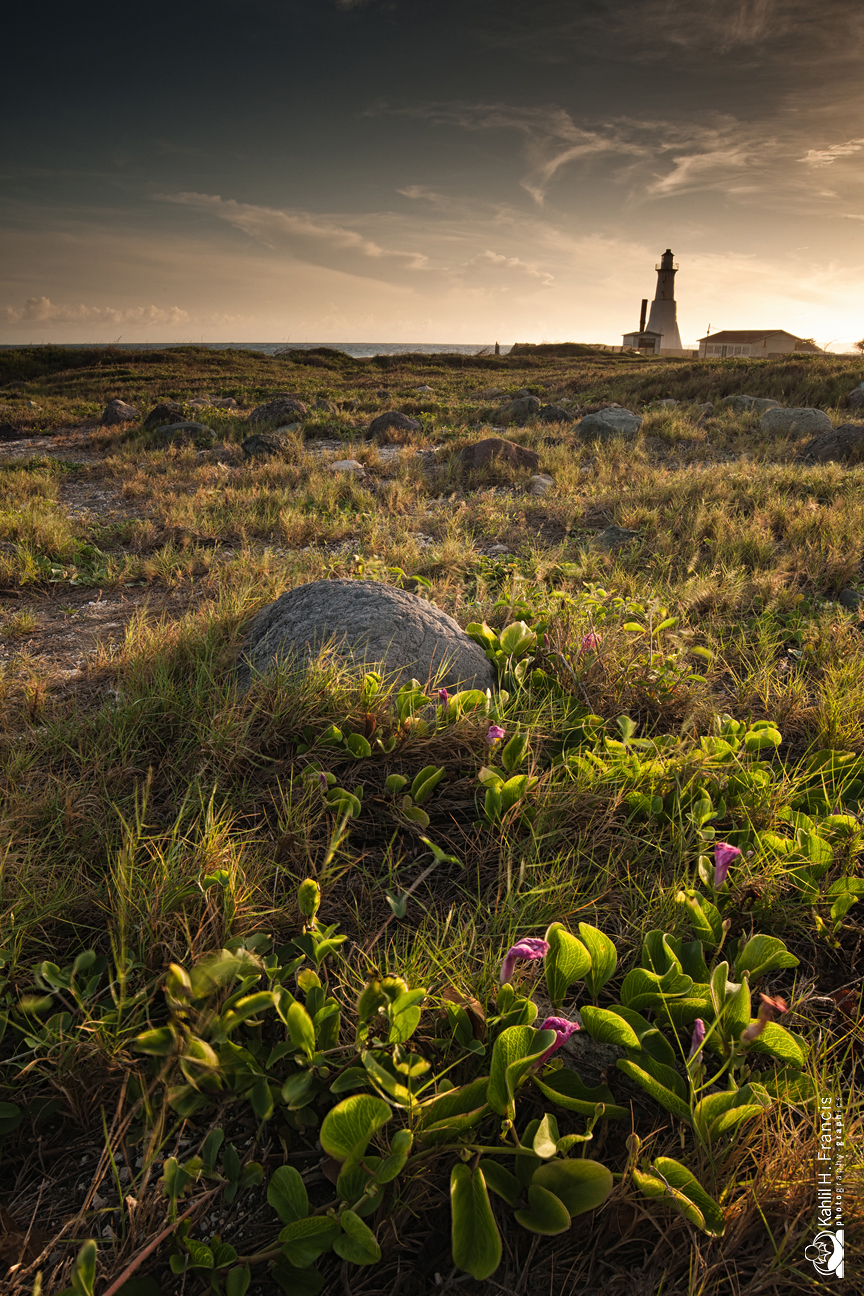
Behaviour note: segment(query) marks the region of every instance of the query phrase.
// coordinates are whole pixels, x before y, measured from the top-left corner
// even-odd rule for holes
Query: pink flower
[[[449,694],[446,688],[442,688],[438,690],[438,701],[443,706],[447,706],[449,702]]]
[[[690,1050],[688,1057],[688,1061],[692,1059],[699,1051],[704,1041],[706,1032],[704,1020],[697,1018],[694,1024]]]
[[[782,1015],[788,1011],[788,1005],[783,999],[778,997],[773,998],[760,993],[762,1002],[759,1007],[757,1020],[753,1022],[741,1033],[740,1040],[742,1044],[752,1042],[763,1032],[766,1025],[773,1020],[775,1014]]]
[[[580,1024],[560,1017],[553,1016],[545,1019],[540,1026],[539,1030],[554,1030],[556,1035],[556,1040],[544,1053],[536,1064],[536,1068],[542,1066],[551,1054],[564,1044],[571,1035],[580,1029]]]
[[[529,960],[538,960],[544,958],[550,947],[548,942],[540,938],[525,938],[512,946],[502,962],[500,973],[500,980],[502,984],[509,982],[512,976],[516,961],[520,959]]]
[[[323,772],[319,772],[317,778],[322,791],[326,792],[328,789],[328,782],[326,776]]]
[[[486,741],[491,747],[499,741],[504,739],[506,735],[506,731],[499,725],[492,724],[489,728],[486,737]]]
[[[596,633],[592,632],[582,637],[578,651],[580,655],[589,652],[596,652],[600,645],[600,638]]]
[[[726,879],[731,862],[742,855],[740,849],[725,842],[716,842],[714,851],[715,865],[714,887],[718,888],[722,886]]]

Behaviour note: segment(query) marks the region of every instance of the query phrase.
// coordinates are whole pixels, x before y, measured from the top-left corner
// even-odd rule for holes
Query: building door
[[[721,349],[721,357],[724,358],[727,356],[727,346],[723,345]]]

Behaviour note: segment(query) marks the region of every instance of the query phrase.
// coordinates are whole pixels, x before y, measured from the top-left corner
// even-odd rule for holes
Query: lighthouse
[[[640,328],[637,332],[623,335],[624,347],[633,347],[645,352],[657,354],[668,353],[681,353],[683,349],[677,322],[677,307],[675,299],[675,278],[678,268],[671,250],[667,248],[656,267],[657,283],[654,300],[651,305],[646,328],[645,321],[647,301],[643,301]]]

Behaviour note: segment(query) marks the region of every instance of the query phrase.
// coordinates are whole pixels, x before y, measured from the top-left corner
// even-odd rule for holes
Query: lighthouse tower
[[[655,298],[652,302],[646,331],[661,335],[657,351],[682,351],[682,346],[677,321],[677,308],[675,300],[674,282],[678,267],[674,261],[672,251],[667,248],[656,268],[658,277]]]

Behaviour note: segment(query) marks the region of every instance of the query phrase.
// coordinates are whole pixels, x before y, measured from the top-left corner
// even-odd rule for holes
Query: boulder
[[[139,412],[136,408],[126,403],[118,398],[111,401],[107,404],[100,421],[101,426],[112,426],[134,421],[140,417]]]
[[[702,419],[714,414],[715,407],[711,402],[697,403],[693,408],[695,413]]]
[[[399,684],[416,677],[424,686],[431,677],[450,690],[462,687],[495,688],[498,673],[481,648],[466,635],[455,620],[423,598],[380,582],[347,579],[315,581],[288,591],[261,611],[252,622],[238,662],[238,685],[244,691],[255,674],[264,672],[279,660],[294,661],[301,666],[332,640],[337,655],[356,666],[381,664],[385,672],[398,672]]]
[[[539,410],[537,416],[541,422],[548,423],[567,423],[575,421],[575,416],[567,410],[562,407],[551,404],[543,404]]]
[[[799,451],[799,458],[819,463],[832,462],[864,462],[864,423],[847,423],[834,428],[829,432],[820,433],[813,438]]]
[[[736,394],[722,401],[721,408],[738,412],[757,412],[761,413],[769,409],[780,407],[780,402],[769,398],[760,398],[747,394]]]
[[[679,401],[674,398],[663,398],[655,402],[656,406],[660,407],[671,408],[679,405]]]
[[[553,478],[546,474],[539,474],[532,477],[529,487],[529,493],[536,496],[546,496],[554,487],[555,483]]]
[[[490,400],[498,398],[505,394],[504,389],[497,387],[492,387],[473,393],[473,398],[480,400]]]
[[[500,406],[496,412],[496,421],[504,425],[508,424],[525,425],[529,419],[537,415],[541,408],[541,402],[535,395],[527,394]]]
[[[328,466],[328,470],[333,473],[342,474],[351,474],[359,478],[366,477],[366,472],[364,466],[358,461],[351,459],[331,462]]]
[[[420,432],[422,428],[421,422],[399,411],[391,410],[379,415],[371,421],[367,433],[370,438],[383,437],[388,441],[404,439],[408,435]]]
[[[229,397],[224,398],[206,395],[190,400],[189,404],[196,408],[233,409],[238,409],[237,401],[233,398]]]
[[[247,459],[258,458],[265,458],[273,456],[283,456],[288,448],[292,446],[292,442],[289,436],[274,432],[263,432],[253,434],[242,442],[242,448],[244,455]]]
[[[638,531],[632,530],[615,525],[611,525],[594,536],[594,543],[603,548],[613,550],[639,537]]]
[[[639,432],[643,421],[641,417],[622,407],[614,405],[597,412],[585,415],[577,424],[575,430],[583,441],[605,441],[617,436],[632,437]]]
[[[193,444],[200,449],[206,449],[212,447],[216,440],[216,433],[209,426],[196,422],[189,421],[174,423],[158,428],[156,435],[157,440],[166,445],[174,445]]]
[[[336,403],[328,399],[318,397],[315,402],[314,407],[316,411],[324,412],[333,415],[339,414],[339,408]]]
[[[857,409],[864,406],[864,382],[847,394],[846,401],[846,406],[852,409]]]
[[[824,411],[814,408],[795,408],[777,407],[766,410],[760,420],[760,425],[764,432],[775,434],[793,434],[814,436],[821,433],[829,433],[833,431],[833,425],[829,417]]]
[[[304,418],[307,413],[307,407],[300,399],[284,394],[280,394],[269,401],[253,409],[247,420],[250,426],[278,425],[292,422],[299,418]]]
[[[143,430],[150,431],[182,420],[184,408],[181,403],[174,401],[165,401],[160,403],[149,412],[142,425]]]
[[[495,460],[497,465],[506,465],[518,468],[527,468],[537,472],[540,462],[538,454],[503,438],[492,437],[484,439],[466,447],[461,452],[458,459],[465,470],[477,470],[489,467]]]
[[[838,600],[841,605],[851,611],[859,612],[864,604],[864,593],[850,588],[847,588],[841,591]]]

